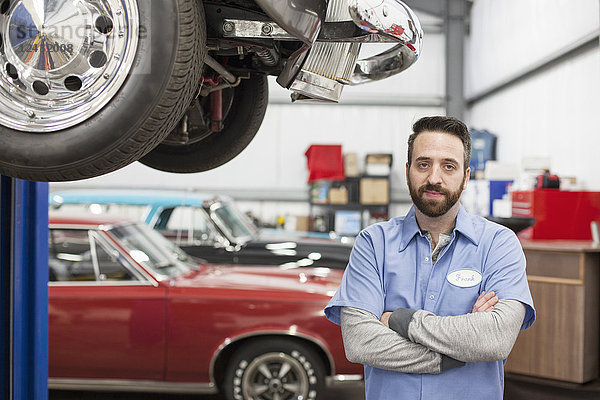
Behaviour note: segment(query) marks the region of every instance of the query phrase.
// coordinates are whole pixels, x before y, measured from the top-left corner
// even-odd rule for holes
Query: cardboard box
[[[367,154],[365,162],[365,171],[367,175],[378,175],[382,176],[386,175],[390,175],[391,171],[392,159],[392,154],[382,153],[380,154]]]
[[[345,177],[359,177],[358,155],[357,153],[345,153],[344,157]]]
[[[389,179],[385,178],[362,178],[360,181],[360,203],[366,205],[385,205],[389,203]]]
[[[296,223],[295,230],[304,232],[309,231],[309,217],[307,216],[296,216]]]
[[[343,186],[342,186],[338,188],[333,188],[333,187],[329,189],[329,203],[332,204],[347,204],[348,202],[348,190]]]
[[[366,159],[366,164],[386,164],[391,166],[392,164],[392,154],[384,153],[373,153],[371,154],[367,154]]]

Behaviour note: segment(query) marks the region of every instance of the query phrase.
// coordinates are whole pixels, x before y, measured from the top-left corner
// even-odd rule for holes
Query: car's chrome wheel
[[[133,0],[97,0],[87,1],[57,0],[52,2],[41,0],[23,0],[15,1],[3,0],[0,21],[0,60],[1,66],[0,85],[0,124],[15,129],[33,132],[50,132],[65,129],[85,120],[100,110],[115,94],[124,82],[135,58],[139,32],[139,19],[137,2]]]
[[[89,178],[113,171],[137,160],[161,142],[174,128],[197,93],[206,51],[206,28],[203,4],[198,0],[0,0],[0,174],[35,181],[62,181]]]
[[[308,397],[309,387],[308,377],[302,365],[299,360],[287,354],[279,352],[265,354],[253,360],[248,366],[243,378],[241,386],[242,390],[242,397],[245,399],[304,399]]]
[[[225,394],[229,400],[290,400],[295,399],[316,400],[323,385],[324,375],[322,363],[318,356],[309,347],[291,340],[278,338],[274,339],[254,342],[242,348],[231,360],[226,374],[224,388]]]

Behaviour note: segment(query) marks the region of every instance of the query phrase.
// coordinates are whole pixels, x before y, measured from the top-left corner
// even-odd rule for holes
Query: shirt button
[[[430,295],[429,298],[430,300],[434,300],[435,298],[435,296],[434,295]]]
[[[428,262],[429,261],[429,257],[425,257],[425,261]]]

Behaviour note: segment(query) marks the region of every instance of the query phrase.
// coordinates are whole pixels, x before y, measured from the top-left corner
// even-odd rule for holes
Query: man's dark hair
[[[464,147],[464,171],[468,168],[470,162],[471,150],[471,135],[466,125],[461,121],[453,117],[443,116],[431,116],[421,118],[412,125],[413,132],[408,139],[408,164],[411,165],[414,142],[416,138],[421,132],[426,131],[441,132],[454,135],[461,139]]]

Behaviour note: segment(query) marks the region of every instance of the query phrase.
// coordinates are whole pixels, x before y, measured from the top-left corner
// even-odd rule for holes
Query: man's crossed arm
[[[341,311],[341,321],[342,333],[346,356],[349,361],[372,366],[378,368],[408,373],[423,373],[436,374],[455,366],[460,366],[464,364],[425,347],[400,336],[395,332],[382,324],[376,316],[364,310],[347,307],[343,307]]]
[[[400,309],[383,314],[380,322],[377,317],[365,311],[347,307],[342,308],[341,317],[342,333],[347,357],[351,361],[365,364],[380,368],[409,373],[438,373],[448,369],[464,365],[464,362],[492,361],[505,359],[514,344],[525,315],[525,306],[518,301],[512,300],[499,301],[494,292],[481,295],[474,306],[471,314],[447,317],[439,317],[429,312],[421,310]]]

